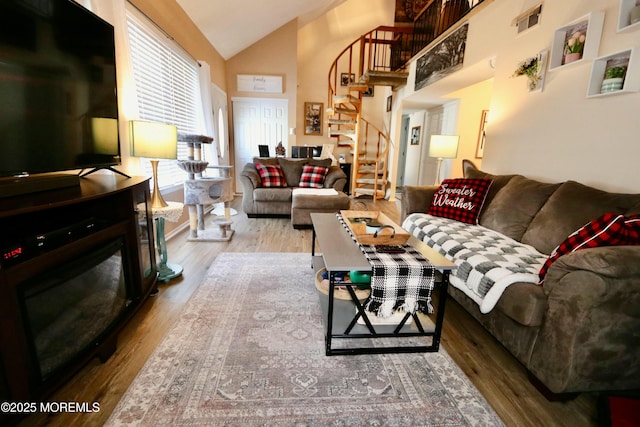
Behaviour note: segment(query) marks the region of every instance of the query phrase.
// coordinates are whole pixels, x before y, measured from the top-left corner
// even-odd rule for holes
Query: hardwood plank
[[[311,230],[295,230],[287,218],[267,218],[249,219],[241,210],[240,198],[236,198],[232,205],[240,212],[233,217],[235,234],[230,242],[188,242],[186,230],[168,241],[169,260],[184,266],[184,275],[167,284],[161,284],[159,294],[151,298],[124,329],[118,338],[118,347],[114,355],[104,363],[94,359],[48,401],[99,402],[101,412],[89,414],[66,413],[56,414],[37,414],[23,420],[20,426],[67,426],[71,425],[98,426],[104,424],[131,382],[177,319],[188,300],[200,284],[213,260],[222,252],[311,252]],[[458,304],[450,300],[446,310],[442,345],[488,401],[507,426],[597,426],[596,399],[594,395],[583,394],[570,402],[549,402],[529,383],[525,369]],[[370,209],[378,209],[394,221],[399,222],[399,202],[365,200]]]

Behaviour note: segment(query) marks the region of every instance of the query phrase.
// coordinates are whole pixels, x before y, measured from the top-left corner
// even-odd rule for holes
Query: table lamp
[[[132,156],[149,158],[152,166],[153,174],[153,192],[151,196],[151,208],[168,207],[167,202],[163,199],[158,185],[158,174],[157,170],[159,159],[177,159],[177,126],[162,123],[136,120],[133,120],[129,122],[130,128],[130,136],[131,152]]]
[[[446,158],[456,158],[458,149],[459,136],[455,135],[431,135],[428,156],[437,158],[438,162],[437,167],[436,181],[435,184],[440,185],[440,176],[442,161]]]

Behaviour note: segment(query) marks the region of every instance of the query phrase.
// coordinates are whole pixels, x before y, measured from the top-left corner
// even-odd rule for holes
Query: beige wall
[[[518,35],[511,21],[535,3],[529,0],[491,1],[482,11],[471,17],[463,70],[415,93],[411,91],[416,77],[413,73],[401,95],[415,104],[417,94],[427,100],[425,110],[435,103],[443,103],[448,100],[446,94],[460,97],[462,106],[477,101],[477,94],[460,90],[491,77],[493,81],[490,95],[486,145],[482,162],[483,168],[493,173],[518,173],[548,182],[574,180],[610,191],[638,192],[640,147],[637,141],[637,114],[640,98],[639,92],[589,99],[586,94],[593,61],[586,60],[547,73],[544,91],[528,93],[524,77],[511,77],[519,62],[551,47],[555,30],[594,11],[606,12],[598,56],[606,55],[639,45],[640,28],[618,33],[616,29],[620,0],[574,0],[545,2],[539,26]],[[482,107],[478,104],[477,111],[469,111],[470,119],[460,118],[461,133],[468,126],[469,140],[465,136],[464,156],[473,160],[472,149]]]
[[[458,121],[456,134],[460,136],[458,152],[458,161],[453,162],[451,177],[462,177],[462,159],[471,159],[478,167],[482,167],[482,158],[476,158],[476,150],[478,143],[478,136],[482,110],[489,110],[493,88],[493,79],[489,79],[447,95],[447,98],[459,99]]]
[[[571,179],[608,190],[638,192],[640,147],[637,140],[640,92],[587,100],[586,94],[592,61],[586,61],[548,73],[543,93],[527,93],[524,78],[510,78],[519,61],[527,55],[550,47],[554,30],[592,11],[600,10],[606,12],[599,55],[607,55],[639,44],[640,33],[638,29],[622,33],[616,32],[619,0],[592,0],[586,1],[545,2],[540,28],[517,38],[510,34],[511,43],[502,50],[498,58],[485,155],[485,167],[500,173],[515,172],[543,179],[558,181]],[[514,17],[520,10],[514,5],[496,2],[495,7],[498,16]],[[504,22],[500,33],[506,33]]]
[[[228,78],[227,92],[229,101],[230,121],[229,128],[231,145],[230,152],[233,163],[233,115],[231,99],[236,97],[288,99],[288,119],[289,127],[294,127],[296,122],[296,93],[298,82],[297,55],[297,21],[295,20],[286,24],[256,43],[229,59],[226,64],[226,74]],[[237,78],[237,74],[283,76],[283,93],[237,92]],[[290,154],[290,146],[295,144],[295,136],[289,135],[288,141],[282,141]],[[243,165],[236,165],[237,168]]]

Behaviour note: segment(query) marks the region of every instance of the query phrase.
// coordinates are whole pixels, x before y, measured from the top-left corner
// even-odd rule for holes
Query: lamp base
[[[435,182],[435,185],[440,185],[441,181],[440,180],[441,167],[443,160],[443,158],[438,158],[437,161],[437,170]]]
[[[157,172],[159,160],[155,159],[150,160],[152,166],[153,176],[153,191],[151,195],[151,207],[154,208],[167,207],[168,203],[164,200],[159,189],[158,182],[158,172]]]
[[[158,281],[162,283],[166,283],[179,276],[182,275],[183,267],[180,265],[172,263],[167,263],[164,265],[159,266],[159,270]]]

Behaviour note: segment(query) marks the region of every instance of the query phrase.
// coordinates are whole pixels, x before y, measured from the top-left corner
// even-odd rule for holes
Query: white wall
[[[528,93],[524,77],[515,78],[511,77],[519,62],[545,49],[550,49],[555,30],[593,11],[605,11],[605,19],[598,56],[610,54],[640,44],[640,27],[621,33],[616,31],[619,0],[582,0],[544,1],[540,25],[519,35],[511,23],[514,18],[535,3],[530,0],[512,0],[508,1],[493,1],[471,18],[463,71],[459,75],[445,78],[443,83],[425,87],[418,93],[427,99],[429,91],[442,91],[449,81],[477,76],[476,83],[487,78],[488,60],[494,56],[493,87],[490,99],[486,144],[482,164],[483,169],[496,173],[518,173],[545,181],[562,181],[570,179],[610,191],[639,192],[640,169],[637,165],[640,154],[638,112],[640,108],[640,93],[624,94],[587,100],[586,93],[592,62],[588,60],[547,73],[544,91],[536,93]],[[416,98],[413,91],[415,64],[407,87],[401,94],[407,99]],[[444,103],[445,94],[438,94],[439,101]],[[456,91],[467,86],[459,83]]]

